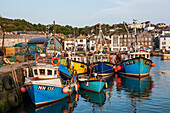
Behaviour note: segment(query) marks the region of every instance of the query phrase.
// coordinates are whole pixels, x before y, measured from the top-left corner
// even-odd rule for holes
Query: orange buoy
[[[21,87],[21,92],[24,93],[26,92],[26,88],[25,87]]]
[[[151,70],[153,67],[150,67]]]
[[[62,93],[68,93],[69,92],[69,88],[67,87],[63,87],[62,91],[64,92]]]
[[[116,68],[119,72],[121,70],[121,66],[117,66]]]
[[[151,67],[155,67],[155,63],[151,63]]]
[[[77,86],[78,90],[80,86],[78,83]]]
[[[113,69],[116,69],[116,65],[115,66],[114,64]]]
[[[71,93],[71,88],[67,91],[70,93]]]

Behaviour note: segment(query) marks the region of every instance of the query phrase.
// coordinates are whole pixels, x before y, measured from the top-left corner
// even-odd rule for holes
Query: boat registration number
[[[127,65],[135,64],[135,61],[131,61],[129,62],[124,63]]]
[[[45,86],[39,85],[38,88],[38,90],[45,90],[50,91],[54,91],[54,87]]]

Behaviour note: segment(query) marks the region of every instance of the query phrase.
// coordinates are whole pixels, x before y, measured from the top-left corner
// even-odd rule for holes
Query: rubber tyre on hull
[[[16,92],[17,91],[11,91],[13,92],[9,92],[7,99],[8,100],[8,104],[12,107],[17,107],[19,104],[19,98]]]
[[[15,88],[15,86],[14,81],[12,77],[8,75],[7,75],[3,77],[3,83],[4,87],[6,90],[7,91],[11,90],[11,89]]]

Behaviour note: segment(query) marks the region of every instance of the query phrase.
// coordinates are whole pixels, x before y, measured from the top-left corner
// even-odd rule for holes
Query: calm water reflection
[[[29,101],[12,111],[15,111],[15,113],[31,113],[35,112],[40,113],[61,113],[65,112],[65,113],[69,112],[78,113],[85,113],[89,112],[98,113],[108,113],[119,112],[119,113],[123,112],[133,113],[131,112],[143,113],[147,113],[154,112],[159,113],[168,112],[170,113],[170,60],[168,61],[163,61],[158,57],[154,57],[152,58],[153,62],[157,65],[151,70],[151,72],[150,76],[141,79],[137,79],[120,75],[115,75],[111,77],[106,79],[108,83],[108,88],[103,91],[99,94],[82,90],[79,91],[80,94],[74,95],[70,99],[66,99],[62,101],[42,108],[37,110],[38,109],[35,110],[33,106]],[[166,74],[162,74],[161,71],[166,71],[167,73]]]

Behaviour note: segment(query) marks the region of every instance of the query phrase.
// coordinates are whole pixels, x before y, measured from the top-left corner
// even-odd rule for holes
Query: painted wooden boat
[[[77,75],[86,75],[87,73],[87,64],[83,62],[72,60],[70,65],[70,69],[71,73],[74,71],[76,71],[77,73]],[[74,73],[75,73],[76,72],[74,72]]]
[[[97,51],[92,52],[93,56],[91,56],[90,67],[91,68],[90,72],[91,70],[90,74],[95,74],[95,75],[97,74],[99,76],[104,76],[113,75],[114,71],[113,66],[115,64],[113,64],[110,52],[110,48],[107,44],[106,39],[105,41],[105,36],[104,36],[101,28],[101,24],[99,27],[99,34],[97,39],[96,44],[95,46]]]
[[[123,74],[128,76],[139,77],[139,78],[142,77],[146,76],[150,74],[150,70],[153,66],[154,68],[154,65],[150,59],[150,54],[145,52],[137,52],[135,53],[130,53],[129,55],[129,59],[125,60],[121,63],[121,71],[118,73]]]
[[[104,88],[105,82],[104,80],[95,78],[80,78],[78,79],[79,81],[80,88],[90,91],[98,93]]]
[[[74,77],[65,77],[65,79],[62,78],[59,74],[59,66],[56,66],[44,64],[37,64],[37,65],[32,67],[32,76],[27,76],[25,82],[25,84],[26,88],[31,100],[35,105],[37,107],[43,106],[43,105],[55,102],[61,100],[65,98],[71,93],[74,91],[75,85],[76,84],[74,79],[76,78]]]
[[[170,60],[170,54],[161,54],[161,60]]]

